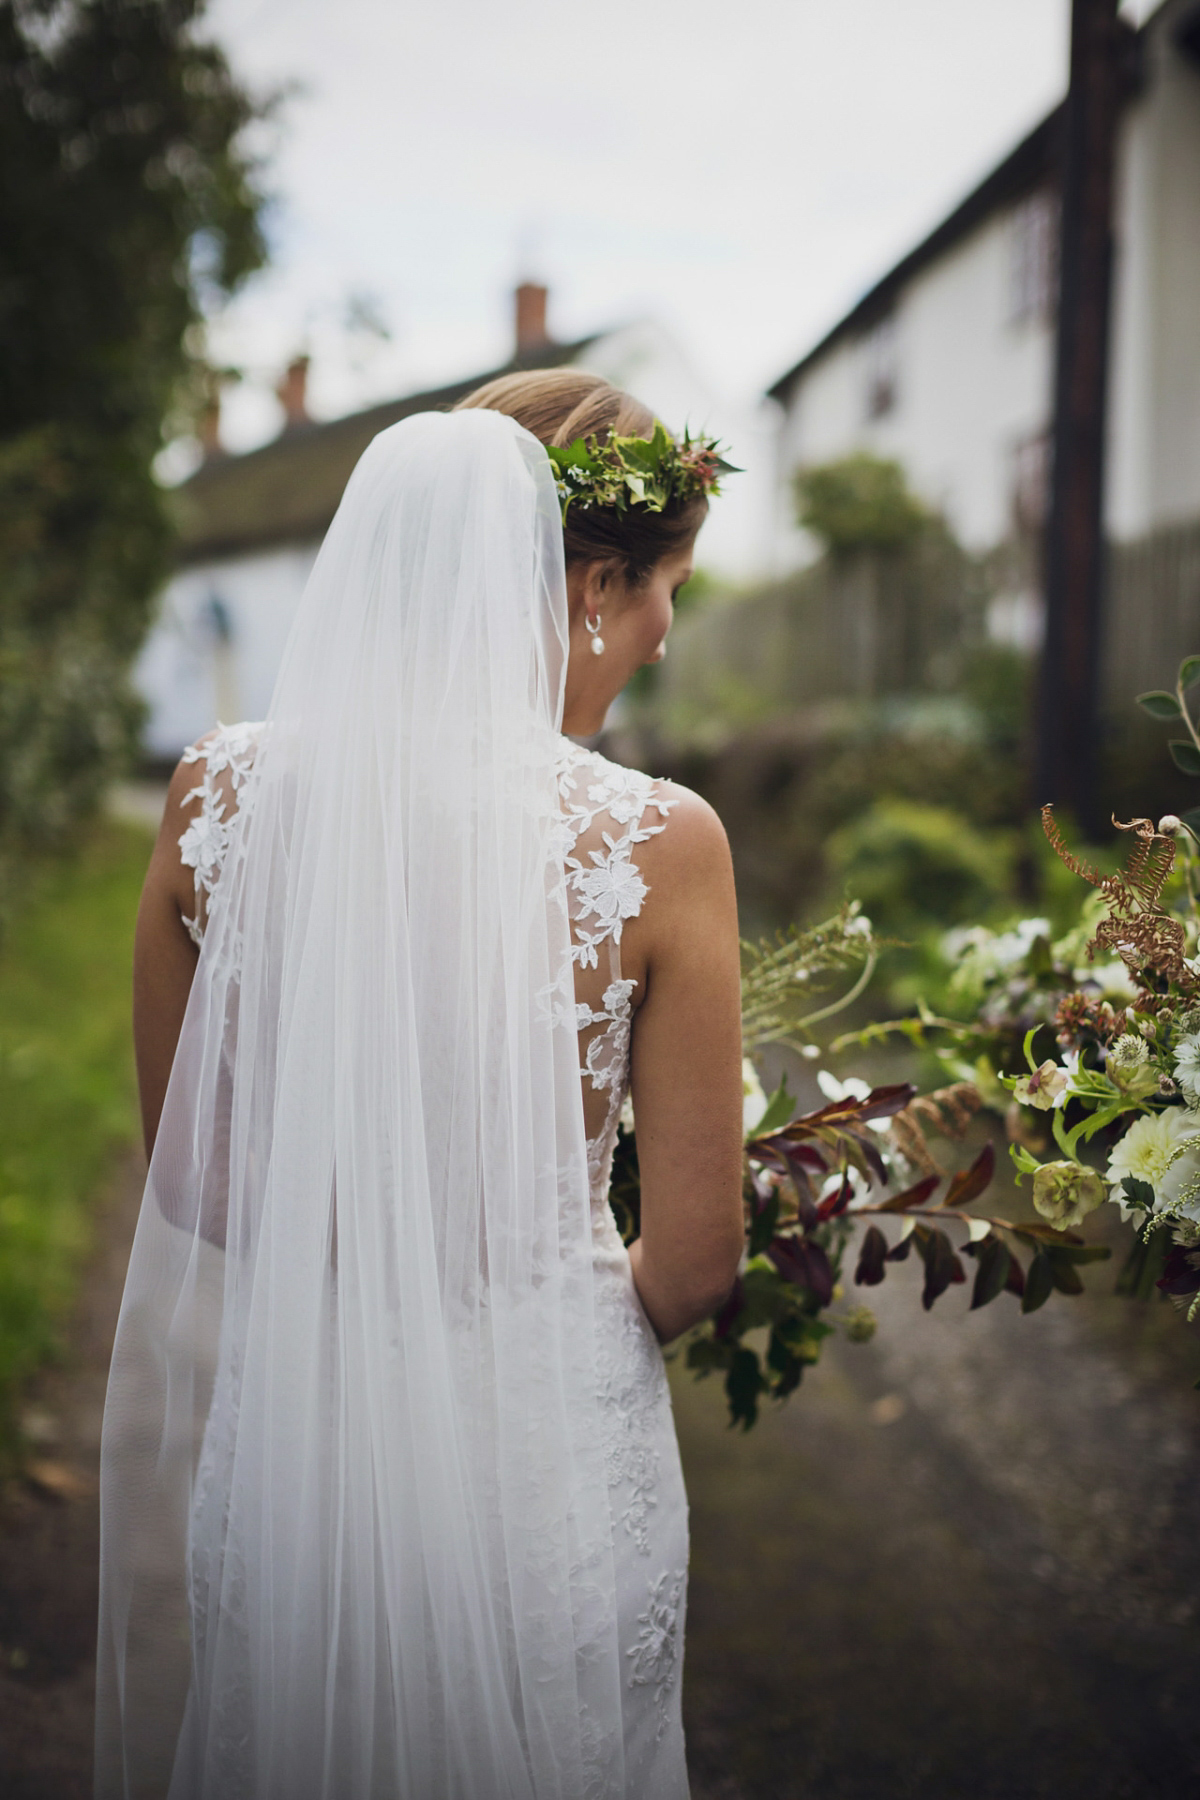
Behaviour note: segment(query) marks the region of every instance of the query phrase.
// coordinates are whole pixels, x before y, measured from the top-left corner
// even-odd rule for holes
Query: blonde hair
[[[501,376],[468,394],[454,409],[483,408],[508,414],[545,445],[563,447],[582,437],[649,436],[655,426],[654,414],[643,403],[595,375],[569,367]],[[687,543],[702,522],[708,506],[703,499],[670,505],[660,514],[633,508],[622,513],[601,506],[570,507],[563,532],[567,565],[597,561],[618,562],[627,581],[635,585],[646,578],[658,561]]]

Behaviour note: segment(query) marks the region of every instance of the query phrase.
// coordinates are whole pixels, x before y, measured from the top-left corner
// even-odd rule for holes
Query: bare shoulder
[[[645,909],[646,935],[660,955],[678,943],[678,932],[730,928],[736,933],[736,902],[732,861],[726,831],[716,811],[696,793],[674,782],[656,782],[656,793],[666,809],[661,816],[664,828],[639,847],[637,857],[651,896]],[[656,816],[648,809],[644,824]]]
[[[733,871],[726,831],[715,809],[695,792],[675,782],[663,780],[655,783],[656,796],[661,799],[665,828],[654,836],[645,847],[644,860],[647,867],[652,867],[660,882],[677,880],[685,884],[707,877],[717,879]]]

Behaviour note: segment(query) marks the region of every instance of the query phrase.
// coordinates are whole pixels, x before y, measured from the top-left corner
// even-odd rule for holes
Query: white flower
[[[1107,1053],[1106,1066],[1109,1076],[1123,1092],[1136,1098],[1145,1096],[1155,1091],[1158,1085],[1158,1071],[1149,1061],[1149,1052],[1145,1039],[1138,1033],[1126,1032],[1113,1043]]]
[[[1080,966],[1073,971],[1076,980],[1081,983],[1085,981],[1098,987],[1103,998],[1124,1005],[1136,998],[1136,990],[1125,964],[1118,959],[1095,965]]]
[[[743,1080],[743,1130],[746,1137],[752,1134],[767,1109],[768,1101],[752,1061],[744,1057],[742,1066]]]
[[[998,935],[985,927],[960,928],[947,934],[942,940],[941,951],[946,961],[957,965],[952,981],[957,990],[981,986],[1022,962],[1038,938],[1049,938],[1050,926],[1048,919],[1037,917],[1022,920],[1005,932]]]
[[[1137,1119],[1110,1152],[1106,1174],[1124,1218],[1141,1209],[1131,1205],[1120,1185],[1125,1176],[1146,1182],[1155,1190],[1155,1210],[1180,1199],[1186,1189],[1200,1177],[1200,1114],[1172,1107],[1162,1113],[1145,1115]],[[1200,1198],[1191,1204],[1200,1207]]]
[[[1176,1043],[1174,1077],[1189,1108],[1200,1108],[1200,1034],[1192,1034],[1182,1038]]]

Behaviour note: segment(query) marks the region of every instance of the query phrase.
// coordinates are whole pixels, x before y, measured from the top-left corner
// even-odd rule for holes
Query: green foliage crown
[[[566,447],[550,446],[547,452],[554,468],[564,525],[571,505],[582,508],[601,507],[624,513],[635,507],[661,514],[670,504],[719,494],[721,477],[738,471],[723,457],[717,440],[685,433],[678,443],[658,420],[649,439],[611,434],[605,440],[596,435],[578,439]]]

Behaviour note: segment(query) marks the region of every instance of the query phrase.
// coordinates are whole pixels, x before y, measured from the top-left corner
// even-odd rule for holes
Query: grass
[[[130,1024],[130,988],[135,910],[150,851],[151,836],[139,827],[107,820],[98,824],[75,855],[40,869],[0,945],[0,1442],[9,1435],[15,1394],[24,1378],[60,1350],[62,1328],[91,1239],[93,1213],[118,1153],[137,1138],[137,1111]]]

